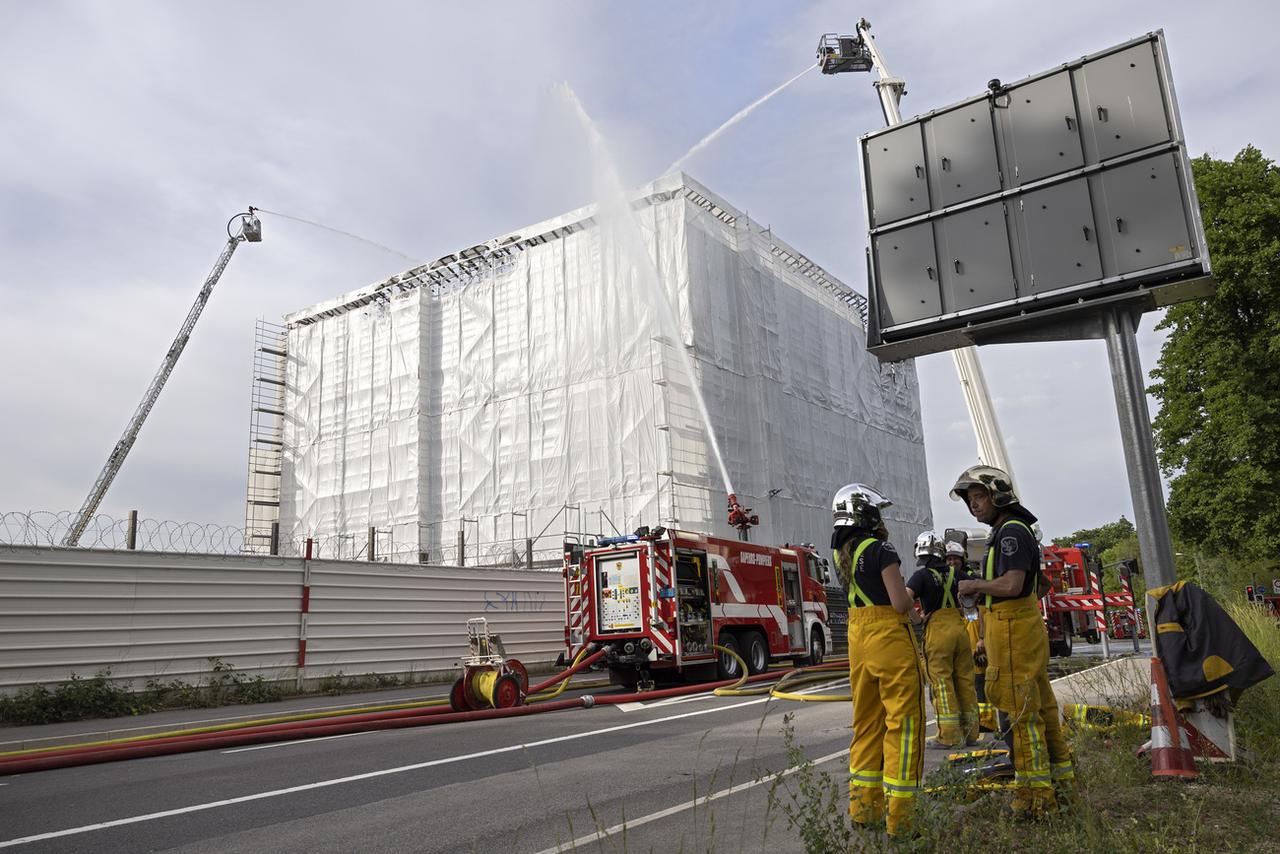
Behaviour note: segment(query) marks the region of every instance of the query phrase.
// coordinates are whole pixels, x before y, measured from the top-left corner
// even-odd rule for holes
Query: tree
[[[1115,522],[1108,523],[1096,528],[1078,530],[1070,536],[1053,538],[1052,542],[1059,546],[1072,546],[1078,543],[1086,542],[1090,544],[1095,553],[1100,555],[1118,543],[1135,535],[1135,526],[1122,515],[1120,519]]]
[[[1229,555],[1252,561],[1274,560],[1280,540],[1280,170],[1251,145],[1229,162],[1203,156],[1192,163],[1217,289],[1213,297],[1171,307],[1156,328],[1170,330],[1148,391],[1161,401],[1153,426],[1161,468],[1171,479],[1169,521],[1176,539],[1197,545],[1208,554]]]

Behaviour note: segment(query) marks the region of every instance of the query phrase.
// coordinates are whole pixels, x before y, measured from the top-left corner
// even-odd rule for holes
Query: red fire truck
[[[803,664],[820,662],[832,645],[824,583],[831,581],[830,565],[809,546],[771,546],[682,531],[640,528],[634,535],[603,539],[590,548],[566,543],[564,573],[566,597],[565,641],[570,662],[589,644],[609,650],[605,658],[614,681],[629,686],[651,684],[654,677],[681,674],[694,679],[731,678],[740,675],[737,661],[712,649],[714,643],[739,653],[751,674],[765,671],[773,659],[790,659]]]
[[[1042,551],[1042,567],[1052,586],[1051,595],[1040,601],[1050,639],[1051,655],[1068,657],[1071,653],[1073,637],[1082,637],[1087,643],[1099,643],[1100,636],[1094,613],[1079,609],[1078,604],[1061,599],[1062,595],[1073,596],[1085,595],[1102,596],[1093,574],[1095,561],[1089,543],[1079,543],[1073,546],[1045,545]]]

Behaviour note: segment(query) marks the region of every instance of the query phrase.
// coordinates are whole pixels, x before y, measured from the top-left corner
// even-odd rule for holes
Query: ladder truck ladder
[[[874,84],[881,104],[887,127],[901,124],[900,100],[905,91],[905,80],[890,74],[870,32],[871,24],[864,18],[857,23],[856,36],[839,37],[834,34],[824,35],[819,43],[819,60],[826,74],[873,70],[878,74]],[[951,350],[957,373],[976,438],[979,462],[1002,469],[1014,476],[975,346],[968,346]]]
[[[260,242],[262,236],[261,223],[252,206],[247,212],[235,215],[227,224],[228,240],[202,287],[185,320],[121,437],[112,450],[103,469],[94,483],[62,543],[63,547],[75,547],[79,541],[137,438],[138,434],[190,338],[195,325],[215,286],[225,270],[235,250],[241,242]],[[238,221],[238,229],[232,233],[231,226]]]

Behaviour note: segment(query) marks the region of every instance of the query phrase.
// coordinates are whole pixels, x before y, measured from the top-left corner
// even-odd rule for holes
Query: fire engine
[[[810,545],[777,547],[658,527],[642,528],[632,535],[600,539],[592,548],[566,542],[564,572],[566,604],[565,641],[570,662],[588,645],[606,648],[606,659],[613,681],[633,687],[651,685],[655,676],[681,676],[696,679],[739,677],[738,661],[712,648],[714,643],[740,654],[750,674],[762,673],[774,659],[790,659],[801,664],[819,664],[833,644],[824,585],[832,579],[829,565]]]
[[[1095,563],[1090,543],[1078,543],[1072,546],[1045,545],[1042,551],[1042,567],[1051,582],[1051,594],[1040,602],[1049,635],[1051,656],[1070,656],[1074,637],[1082,637],[1087,643],[1099,643],[1100,637],[1094,613],[1074,607],[1062,601],[1061,595],[1075,596],[1082,595],[1102,596],[1094,575]]]

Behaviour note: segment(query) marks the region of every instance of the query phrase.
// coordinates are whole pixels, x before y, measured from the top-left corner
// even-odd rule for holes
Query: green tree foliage
[[[1072,546],[1078,543],[1090,543],[1095,552],[1100,554],[1111,548],[1119,542],[1135,535],[1135,526],[1123,516],[1118,520],[1095,528],[1079,530],[1069,536],[1052,539],[1053,544],[1060,546]]]
[[[1280,170],[1251,145],[1229,162],[1202,156],[1192,164],[1217,287],[1215,296],[1171,307],[1157,328],[1170,330],[1149,390],[1162,403],[1153,425],[1160,462],[1166,476],[1172,476],[1168,515],[1175,539],[1196,544],[1208,554],[1231,555],[1253,561],[1275,561],[1280,541]]]

